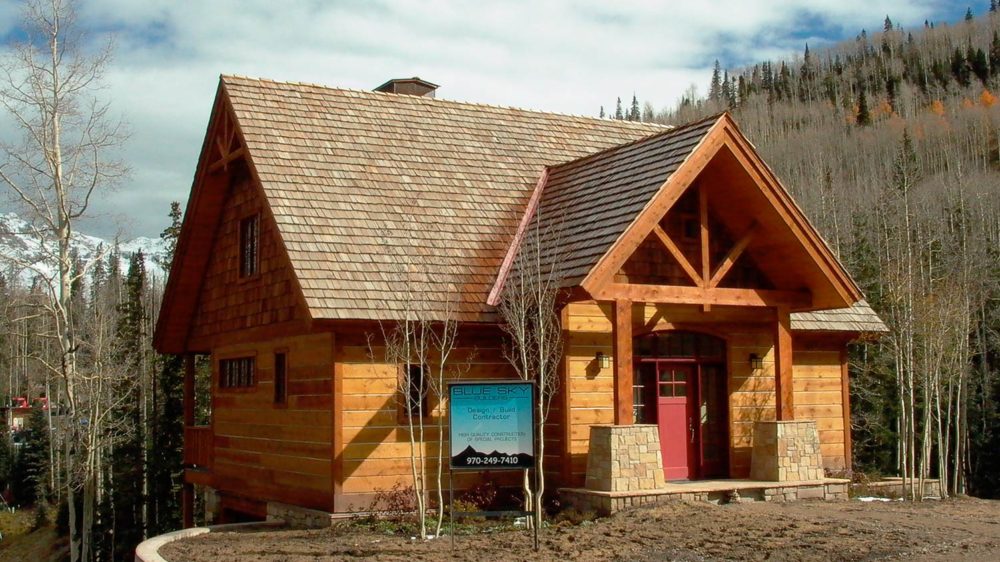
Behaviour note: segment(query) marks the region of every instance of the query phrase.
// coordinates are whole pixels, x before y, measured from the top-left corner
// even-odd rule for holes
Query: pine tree
[[[616,103],[615,120],[624,120],[624,115],[623,111],[620,97],[618,97]]]
[[[992,13],[996,13],[998,5],[997,0],[990,0],[990,6],[989,11]]]
[[[178,529],[181,525],[180,478],[183,473],[183,357],[176,354],[156,357],[156,373],[152,389],[152,418],[147,467],[149,490],[147,511],[149,526],[148,535],[154,535]],[[181,217],[179,203],[171,203],[170,217],[172,224],[159,235],[165,243],[165,261],[170,264],[173,260],[180,231]],[[601,117],[605,117],[602,105]]]
[[[994,77],[1000,75],[1000,36],[998,32],[994,31],[990,48],[989,61],[991,69],[991,73]]]
[[[603,106],[604,105],[600,106],[599,117],[600,119],[604,119],[605,117],[605,111]]]
[[[973,52],[970,44],[968,58],[972,73],[986,86],[989,79],[990,71],[990,65],[986,53],[979,47]]]
[[[884,32],[888,32],[893,30],[893,24],[889,16],[887,15],[886,15],[883,28]]]
[[[15,459],[15,452],[10,437],[10,433],[6,423],[0,423],[0,492],[7,490],[10,485],[13,474]]]
[[[49,463],[49,433],[47,421],[44,410],[36,407],[32,409],[27,421],[26,426],[22,431],[22,444],[14,464],[12,488],[16,502],[23,506],[32,505],[44,499],[47,494],[46,484],[50,468]]]
[[[641,121],[641,111],[637,97],[634,93],[628,117],[628,120],[633,121]]]
[[[866,126],[871,124],[871,116],[864,86],[859,86],[858,101],[857,125],[862,126]]]
[[[144,499],[143,495],[144,479],[143,454],[145,437],[140,408],[143,399],[140,384],[145,366],[145,329],[146,321],[144,304],[146,287],[144,257],[141,251],[131,255],[123,289],[123,297],[118,307],[118,318],[115,337],[115,354],[120,365],[126,366],[131,376],[122,381],[118,390],[120,405],[114,413],[120,423],[124,423],[132,429],[121,441],[114,445],[111,457],[111,475],[113,482],[111,489],[113,539],[109,550],[115,560],[125,560],[142,539],[145,531],[142,524]]]
[[[714,63],[709,92],[709,100],[716,102],[720,102],[722,98],[722,92],[721,88],[722,82],[722,73],[719,61],[716,59]]]
[[[972,22],[974,18],[971,8],[972,7],[968,7],[964,19],[967,22]]]
[[[964,87],[969,85],[970,77],[970,71],[965,56],[960,48],[956,47],[951,60],[951,68],[952,74],[957,82]]]

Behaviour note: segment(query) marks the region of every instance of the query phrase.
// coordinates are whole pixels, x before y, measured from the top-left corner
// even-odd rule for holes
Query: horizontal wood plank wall
[[[603,303],[584,302],[567,304],[567,315],[568,325],[564,327],[567,333],[566,357],[570,389],[569,420],[569,442],[570,481],[565,485],[582,486],[585,480],[590,431],[590,426],[594,424],[614,424],[614,375],[612,366],[602,369],[594,358],[599,351],[613,360],[612,317],[612,303]]]
[[[384,348],[377,339],[371,349],[363,334],[349,334],[337,332],[336,362],[343,377],[343,408],[342,503],[348,510],[366,509],[377,491],[390,491],[395,485],[408,486],[412,484],[410,453],[410,433],[398,399],[397,378],[400,374],[398,365],[384,362]],[[462,341],[451,355],[452,376],[466,380],[517,378],[516,374],[502,354],[499,331],[492,337],[479,335],[472,341]],[[438,451],[438,419],[447,415],[446,406],[431,399],[428,406],[431,411],[425,420],[425,438],[422,447],[428,460],[425,473],[429,491],[436,490],[436,471]],[[484,478],[480,473],[455,473],[456,488],[465,488]],[[518,485],[520,472],[498,472],[488,477],[503,485]],[[551,447],[547,457],[551,466],[557,470],[559,447]],[[445,468],[443,485],[447,486],[448,445],[446,440],[443,456]]]
[[[843,470],[845,466],[845,449],[842,383],[841,349],[837,348],[809,345],[795,348],[793,359],[795,420],[815,420],[818,426],[824,467],[830,470]]]
[[[213,409],[214,451],[213,477],[215,485],[220,491],[261,500],[273,500],[330,511],[332,503],[331,471],[332,407],[332,335],[320,333],[295,337],[279,338],[262,343],[234,345],[216,349],[213,354],[214,394]],[[257,383],[251,390],[218,390],[218,358],[255,356]],[[285,351],[287,370],[287,400],[285,406],[274,405],[274,351]]]
[[[244,340],[241,333],[249,329],[276,331],[280,326],[304,317],[292,272],[280,242],[274,222],[263,206],[256,188],[249,179],[236,180],[226,201],[214,239],[212,253],[203,283],[196,312],[193,317],[188,348],[194,349],[210,349],[218,345]],[[247,278],[239,278],[240,238],[240,222],[255,213],[259,215],[259,273]]]
[[[753,429],[755,422],[776,420],[776,408],[775,359],[773,329],[770,325],[736,324],[726,326],[730,400],[730,476],[734,478],[745,478],[749,476],[751,460]],[[762,367],[754,370],[750,368],[749,359],[750,353],[762,358]]]

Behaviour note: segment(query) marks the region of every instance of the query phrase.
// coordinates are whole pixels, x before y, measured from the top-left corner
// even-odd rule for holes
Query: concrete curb
[[[170,562],[158,554],[158,549],[164,545],[174,541],[213,532],[231,531],[251,527],[280,527],[285,525],[285,521],[277,520],[256,522],[238,523],[184,529],[152,537],[144,541],[137,546],[135,552],[135,562]]]

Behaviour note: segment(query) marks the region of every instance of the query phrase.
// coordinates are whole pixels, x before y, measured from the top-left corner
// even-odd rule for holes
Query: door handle
[[[694,444],[695,442],[695,430],[693,422],[693,419],[689,417],[690,444]]]

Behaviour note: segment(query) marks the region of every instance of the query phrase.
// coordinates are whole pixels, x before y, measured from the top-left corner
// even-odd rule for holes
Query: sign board
[[[496,470],[501,469],[529,469],[535,467],[535,436],[534,423],[535,387],[532,381],[491,381],[457,382],[449,383],[449,424],[451,448],[450,465],[452,469]]]

